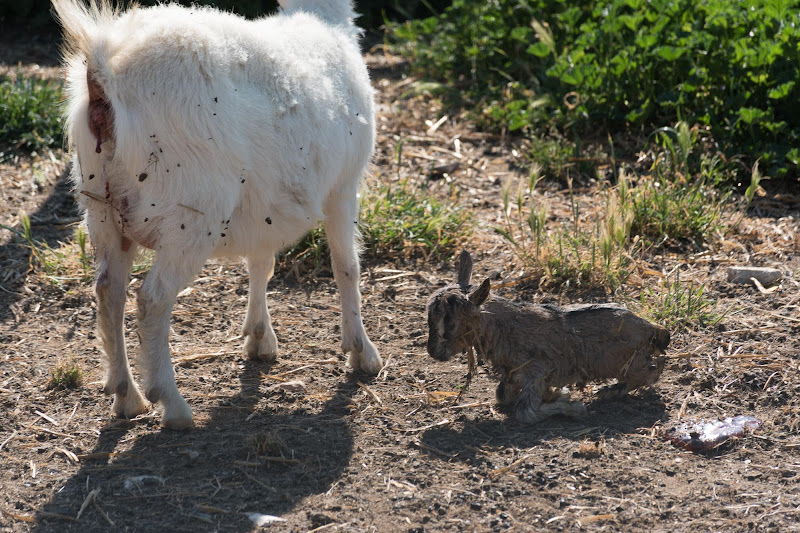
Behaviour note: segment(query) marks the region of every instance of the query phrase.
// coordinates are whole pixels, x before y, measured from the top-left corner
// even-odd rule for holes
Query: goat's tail
[[[98,29],[103,23],[111,20],[117,13],[108,0],[91,0],[88,6],[81,0],[52,0],[52,6],[55,17],[63,29],[64,39],[65,55],[69,56],[75,54],[88,55],[89,49]]]
[[[353,21],[358,16],[354,11],[352,7],[352,0],[278,0],[282,8],[288,13],[295,11],[303,11],[317,14],[324,20],[332,24],[343,25],[354,25]]]

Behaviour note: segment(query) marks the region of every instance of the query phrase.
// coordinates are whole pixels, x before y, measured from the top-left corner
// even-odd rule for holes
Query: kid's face
[[[467,298],[456,289],[444,289],[432,297],[427,307],[429,334],[427,342],[427,351],[432,358],[441,361],[448,361],[455,355],[469,348],[469,343],[465,338],[468,332],[468,327],[464,320],[470,312],[471,304]]]

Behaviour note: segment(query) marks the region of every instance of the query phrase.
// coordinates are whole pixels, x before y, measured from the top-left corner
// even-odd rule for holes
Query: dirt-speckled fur
[[[664,367],[663,354],[671,337],[667,330],[646,320],[617,304],[595,304],[566,306],[519,304],[491,294],[488,278],[477,288],[471,285],[472,263],[469,253],[462,252],[457,282],[441,289],[432,295],[427,305],[429,336],[427,346],[428,352],[434,359],[446,361],[459,352],[475,349],[479,357],[490,363],[502,379],[496,391],[498,402],[512,407],[518,420],[531,423],[556,414],[575,417],[586,415],[586,407],[580,401],[571,401],[559,391],[566,386],[584,386],[588,381],[618,379],[617,385],[603,389],[606,396],[622,395],[637,388],[656,383]]]

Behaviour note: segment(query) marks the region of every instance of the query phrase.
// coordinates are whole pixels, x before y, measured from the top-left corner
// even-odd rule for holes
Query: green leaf
[[[579,85],[583,82],[584,78],[583,74],[580,70],[572,68],[568,70],[563,73],[560,78],[562,82],[571,85],[575,86]]]
[[[662,58],[668,61],[674,61],[678,59],[684,55],[685,49],[680,48],[672,46],[665,45],[659,47],[655,49],[655,53]]]
[[[744,122],[748,124],[752,124],[761,120],[768,114],[763,110],[751,107],[744,107],[739,110],[739,118]]]
[[[550,54],[550,49],[544,42],[540,41],[536,43],[529,46],[526,50],[526,52],[535,56],[543,58]]]
[[[793,89],[795,85],[796,81],[790,81],[785,83],[784,83],[773,89],[768,92],[768,97],[775,100],[783,98],[787,96]]]

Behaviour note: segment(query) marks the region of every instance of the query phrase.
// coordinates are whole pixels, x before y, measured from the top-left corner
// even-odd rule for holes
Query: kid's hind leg
[[[358,208],[355,190],[349,191],[333,192],[327,199],[324,207],[326,233],[330,247],[331,257],[335,280],[339,290],[342,310],[342,351],[349,354],[348,364],[355,370],[362,370],[369,374],[375,375],[381,370],[383,363],[378,351],[368,337],[363,324],[360,308],[361,298],[359,290],[360,272],[359,260],[356,245],[357,230],[356,223]]]
[[[125,345],[124,322],[124,308],[132,263],[137,252],[137,245],[123,239],[106,207],[89,206],[86,213],[86,220],[91,241],[96,251],[97,271],[95,288],[98,328],[105,352],[106,368],[103,389],[104,393],[115,396],[111,411],[118,417],[131,418],[147,410],[147,404],[133,379]]]
[[[268,254],[248,256],[247,261],[250,282],[247,313],[243,327],[243,334],[246,338],[245,345],[245,351],[250,358],[272,361],[278,356],[278,345],[276,336],[272,327],[266,299],[266,291],[267,285],[274,273],[275,257],[273,252],[266,253]]]
[[[575,418],[585,417],[587,413],[585,405],[579,401],[570,401],[568,395],[560,395],[552,402],[543,402],[543,396],[546,391],[543,384],[537,383],[532,386],[524,387],[515,405],[515,417],[522,423],[535,423],[554,415],[560,415]]]

